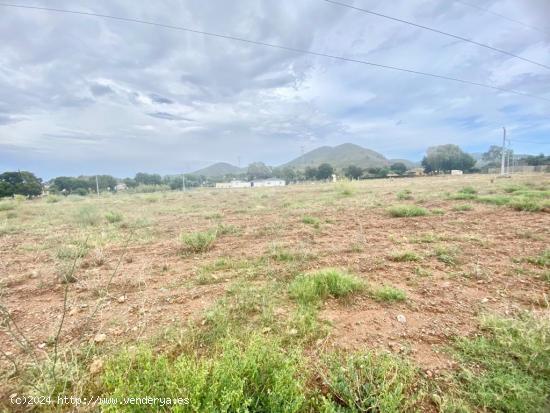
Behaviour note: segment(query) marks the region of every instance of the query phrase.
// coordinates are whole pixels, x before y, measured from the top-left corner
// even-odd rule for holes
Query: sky
[[[502,141],[502,126],[506,126],[515,153],[550,152],[550,101],[363,65],[164,28],[86,16],[0,7],[0,170],[29,170],[46,179],[57,176],[106,173],[124,178],[140,171],[167,174],[188,172],[218,161],[244,166],[257,160],[272,165],[282,164],[316,147],[351,142],[380,152],[387,157],[419,160],[430,146],[454,142],[469,152],[481,152]],[[458,40],[318,0],[193,0],[142,2],[126,0],[51,0],[16,3],[105,14],[184,27],[464,79],[550,98],[550,70]],[[550,66],[550,2],[546,0],[478,0],[475,5],[491,10],[491,14],[453,0],[342,0],[354,5],[463,36]],[[523,22],[514,23],[493,13]]]

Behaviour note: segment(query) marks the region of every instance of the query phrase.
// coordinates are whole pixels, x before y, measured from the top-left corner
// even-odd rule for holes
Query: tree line
[[[355,165],[348,165],[339,172],[330,163],[323,163],[317,166],[308,166],[304,169],[285,167],[272,168],[261,162],[256,162],[249,165],[245,172],[237,174],[228,174],[221,177],[209,177],[191,174],[162,176],[157,174],[139,172],[131,178],[118,179],[110,175],[101,175],[93,176],[70,177],[66,176],[56,177],[47,183],[49,192],[53,193],[86,195],[96,191],[116,191],[117,184],[124,184],[127,188],[146,192],[156,190],[172,190],[201,186],[209,186],[221,180],[243,179],[247,180],[277,178],[290,182],[309,181],[315,180],[322,181],[330,180],[333,174],[339,173],[350,179],[384,178],[392,175],[405,176],[409,170],[403,162],[396,162],[388,166],[365,168]],[[446,173],[456,169],[466,172],[480,172],[475,166],[476,160],[456,145],[448,144],[429,148],[421,162],[424,172],[431,174]],[[27,171],[0,173],[0,197],[10,197],[17,194],[31,197],[42,195],[44,183],[32,173]],[[502,147],[493,145],[480,157],[485,164],[484,169],[499,166],[502,154]],[[550,164],[550,157],[542,154],[522,157],[518,164],[538,166]],[[513,152],[509,151],[506,156],[513,156]]]

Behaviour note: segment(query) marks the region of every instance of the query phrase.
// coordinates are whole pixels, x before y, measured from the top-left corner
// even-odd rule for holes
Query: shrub
[[[406,189],[405,190],[399,191],[397,194],[397,198],[400,200],[409,200],[413,199],[412,193],[410,190]]]
[[[444,247],[439,247],[435,249],[434,254],[438,260],[439,261],[447,265],[452,266],[456,265],[457,264],[457,260],[456,255],[454,251]]]
[[[217,238],[217,231],[206,231],[204,232],[195,232],[181,235],[181,241],[189,251],[197,253],[204,252],[212,248],[213,245]]]
[[[409,217],[424,216],[428,214],[428,210],[422,207],[417,206],[413,205],[396,205],[398,206],[393,206],[388,209],[389,214],[393,217]]]
[[[416,401],[420,399],[419,389],[415,388],[418,383],[417,371],[405,360],[390,354],[370,352],[363,354],[355,354],[348,356],[334,355],[327,360],[328,371],[323,384],[328,390],[322,411],[329,412],[376,412],[395,413],[407,411],[417,411],[413,407]]]
[[[76,214],[76,220],[80,225],[85,226],[93,226],[97,225],[101,222],[101,218],[99,212],[95,206],[89,205],[85,205],[78,210]]]
[[[449,199],[456,200],[472,200],[477,199],[477,195],[476,194],[464,193],[459,192],[459,193],[449,195]]]
[[[484,203],[496,205],[500,206],[505,205],[510,202],[510,197],[501,195],[484,195],[486,196],[481,196],[477,198],[478,201]]]
[[[110,211],[105,215],[105,219],[110,223],[114,223],[121,222],[123,219],[123,214],[117,211]]]
[[[330,268],[321,270],[308,274],[304,274],[297,277],[290,283],[289,290],[291,297],[295,299],[302,304],[315,304],[331,295],[335,297],[342,297],[361,290],[364,287],[362,281],[355,276],[339,270]]]
[[[384,285],[384,286],[371,290],[370,295],[375,299],[379,301],[402,301],[406,300],[406,293],[401,290],[391,286]]]
[[[306,403],[306,385],[302,367],[303,363],[299,355],[295,352],[283,350],[276,341],[254,336],[245,345],[229,339],[223,341],[216,356],[199,358],[193,355],[181,354],[174,361],[163,355],[155,355],[150,348],[143,347],[132,353],[128,351],[123,352],[107,363],[102,379],[104,396],[122,399],[131,395],[145,394],[150,397],[158,397],[165,398],[169,395],[180,395],[183,389],[184,395],[189,401],[189,406],[178,406],[177,411],[226,412],[272,412],[293,413],[303,410]],[[107,411],[149,412],[152,406],[142,405],[114,405],[106,407]]]
[[[240,233],[240,229],[236,226],[234,225],[221,223],[217,226],[216,231],[218,235],[235,235]]]
[[[530,257],[526,259],[526,261],[532,264],[542,267],[550,267],[550,249],[547,249],[539,255],[534,257]]]

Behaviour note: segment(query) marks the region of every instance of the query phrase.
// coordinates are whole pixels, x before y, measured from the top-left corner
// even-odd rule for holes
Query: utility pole
[[[96,174],[95,178],[96,182],[96,188],[98,198],[100,196],[99,189],[98,177]]]
[[[186,190],[185,185],[185,174],[182,174],[182,191],[185,191]]]
[[[506,151],[505,153],[506,147],[506,129],[507,128],[503,127],[503,138],[501,154],[501,174],[499,175],[504,176],[505,174],[505,157]]]

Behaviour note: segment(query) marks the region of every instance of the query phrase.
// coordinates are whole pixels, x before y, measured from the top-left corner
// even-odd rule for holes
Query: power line
[[[493,47],[489,45],[482,43],[457,35],[409,21],[397,18],[348,4],[333,0],[320,0],[327,3],[351,9],[372,15],[398,22],[433,32],[442,35],[473,44],[499,53],[542,67],[546,69],[550,70],[550,66],[528,59],[507,51]]]
[[[535,26],[533,26],[523,22],[498,13],[494,12],[487,8],[481,7],[477,5],[459,0],[454,0],[455,2],[484,12],[490,14],[520,25],[529,29],[548,34],[550,32]]]
[[[233,36],[187,28],[182,26],[177,26],[137,19],[108,15],[97,13],[44,7],[1,3],[0,6],[23,9],[28,9],[60,13],[97,17],[125,22],[136,23],[208,36],[230,40],[298,53],[305,54],[366,65],[374,67],[414,74],[466,84],[477,86],[502,92],[533,98],[550,102],[550,98],[548,98],[512,89],[503,88],[491,85],[448,76],[419,71],[388,65],[381,64],[368,61],[350,58],[303,49],[269,43]]]

